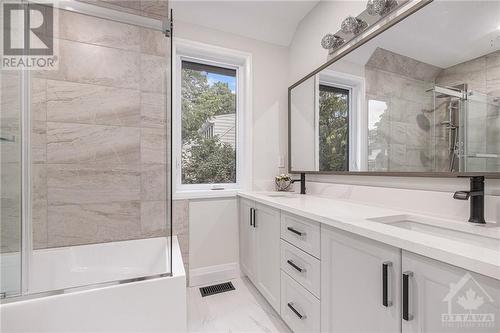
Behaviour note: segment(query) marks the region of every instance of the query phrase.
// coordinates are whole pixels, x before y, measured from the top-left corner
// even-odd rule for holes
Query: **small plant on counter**
[[[292,183],[292,179],[290,175],[286,174],[281,174],[277,176],[275,176],[275,182],[277,191],[286,191],[290,189]]]

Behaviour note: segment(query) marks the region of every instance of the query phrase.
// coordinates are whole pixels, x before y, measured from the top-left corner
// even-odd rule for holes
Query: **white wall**
[[[366,1],[322,1],[303,18],[296,31],[289,48],[289,85],[294,83],[326,62],[328,53],[320,45],[322,37],[327,33],[334,33],[339,30],[342,20],[349,15],[356,15],[365,9]],[[323,175],[321,176],[307,176],[308,181],[327,183],[334,183],[368,185],[383,187],[417,189],[447,192],[463,189],[468,189],[468,184],[466,180],[453,178],[449,179],[439,178],[382,177],[362,176],[333,176]],[[500,180],[486,180],[486,193],[493,195],[500,195]]]
[[[234,278],[239,276],[239,248],[237,198],[220,199],[206,199],[190,200],[189,205],[189,275],[190,285],[200,285],[220,280]]]
[[[358,1],[321,1],[305,16],[298,26],[290,46],[289,77],[289,84],[292,84],[326,62],[327,58],[328,52],[321,47],[320,43],[323,36],[328,33],[334,33],[339,30],[342,20],[351,15],[355,16],[365,9],[366,1]]]
[[[190,269],[196,269],[211,266],[238,262],[238,224],[233,222],[237,219],[237,198],[226,198],[224,199],[203,199],[191,200],[189,205],[190,235]]]
[[[316,158],[317,154],[316,143],[316,137],[318,137],[316,133],[317,126],[316,125],[317,118],[316,117],[316,77],[311,77],[299,86],[292,90],[292,98],[294,102],[290,106],[291,111],[290,116],[292,120],[291,127],[291,132],[297,134],[291,137],[291,144],[293,149],[291,165],[294,170],[316,170]]]
[[[287,138],[287,99],[288,65],[288,48],[267,43],[240,36],[179,21],[175,21],[174,36],[180,38],[251,53],[253,74],[253,110],[251,110],[253,119],[253,153],[249,158],[253,171],[253,190],[264,190],[273,188],[273,178],[278,172],[279,156],[285,154]],[[190,285],[196,285],[230,277],[239,261],[238,246],[237,200],[233,198],[220,198],[218,199],[197,199],[189,200],[189,255]]]

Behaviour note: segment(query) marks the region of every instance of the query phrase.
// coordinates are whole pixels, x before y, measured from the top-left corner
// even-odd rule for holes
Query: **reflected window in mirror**
[[[349,171],[349,126],[350,100],[351,90],[338,87],[321,84],[319,86],[319,171]]]
[[[368,171],[388,171],[388,146],[387,139],[389,111],[387,102],[370,98],[368,101]]]

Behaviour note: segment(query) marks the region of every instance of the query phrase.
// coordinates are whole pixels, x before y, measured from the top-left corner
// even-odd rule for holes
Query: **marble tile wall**
[[[173,230],[173,234],[177,235],[184,265],[186,273],[187,279],[189,278],[189,200],[173,200],[173,219],[172,224]],[[187,285],[189,285],[189,281],[187,280]]]
[[[32,100],[33,239],[35,249],[160,236],[167,234],[166,217],[166,180],[167,164],[166,151],[167,133],[166,110],[167,40],[161,33],[133,26],[59,10],[59,52],[60,65],[57,71],[33,72],[31,92]]]
[[[383,49],[377,48],[365,66],[366,89],[369,109],[369,122],[374,122],[373,117],[378,119],[375,124],[375,129],[370,132],[369,147],[369,169],[373,171],[429,171],[433,168],[432,160],[431,129],[432,115],[429,111],[433,106],[431,96],[425,91],[432,86],[433,79],[441,69]],[[379,109],[382,104],[384,109]]]

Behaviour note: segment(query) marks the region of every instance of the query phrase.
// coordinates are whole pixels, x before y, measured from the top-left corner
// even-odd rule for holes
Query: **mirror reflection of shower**
[[[436,151],[437,167],[443,171],[456,172],[461,171],[465,171],[466,141],[466,128],[467,130],[465,113],[467,90],[467,86],[464,84],[448,87],[435,86],[428,91],[433,92],[434,105],[434,109],[430,111],[434,113],[435,126],[434,141]]]

